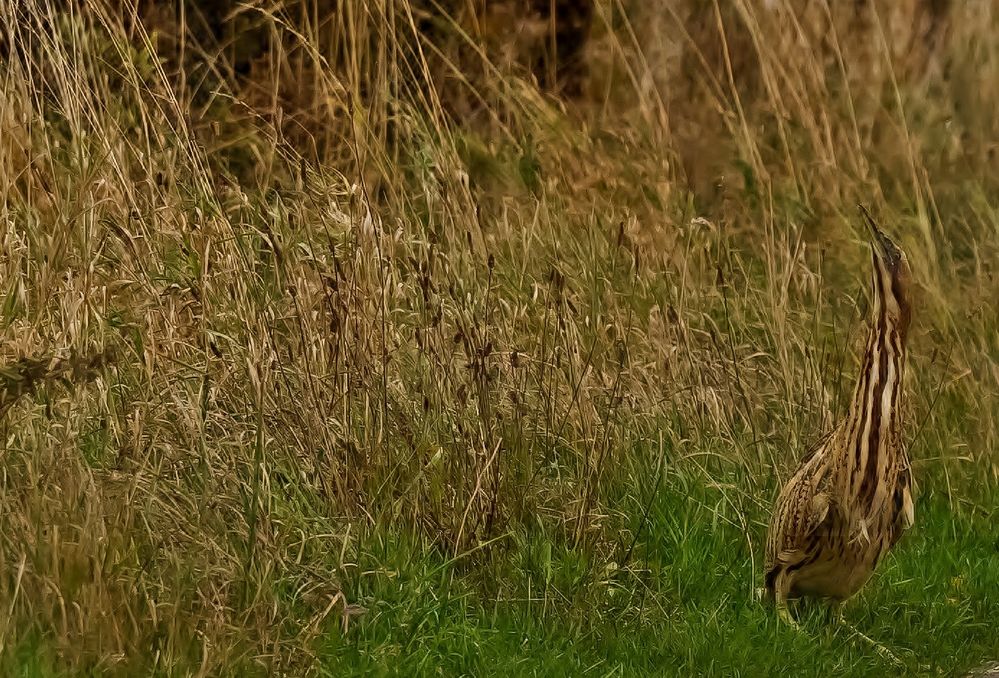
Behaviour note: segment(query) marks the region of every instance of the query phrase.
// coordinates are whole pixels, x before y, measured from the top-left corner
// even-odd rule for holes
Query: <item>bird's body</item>
[[[906,257],[879,229],[865,212],[873,238],[874,288],[873,321],[861,368],[848,413],[831,432],[810,451],[780,493],[770,522],[766,552],[765,582],[768,593],[773,596],[783,617],[787,618],[786,599],[810,595],[844,602],[864,585],[885,553],[894,546],[903,530],[912,524],[914,518],[909,461],[903,445],[901,407],[907,331],[911,315],[909,301],[910,273]]]

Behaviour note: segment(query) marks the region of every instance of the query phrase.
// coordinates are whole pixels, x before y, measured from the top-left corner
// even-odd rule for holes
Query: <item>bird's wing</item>
[[[805,463],[825,445],[832,435],[835,429],[833,429],[823,434],[819,439],[815,440],[812,444],[807,447],[805,452],[802,456],[799,463]]]
[[[832,495],[824,490],[827,479],[826,466],[818,456],[832,433],[826,434],[809,448],[795,473],[784,486],[779,494],[768,532],[765,566],[765,580],[767,588],[771,590],[775,575],[780,569],[792,566],[808,557],[807,545],[808,537],[824,526],[830,517],[830,510],[833,506]]]
[[[829,494],[825,492],[816,492],[809,501],[801,523],[801,529],[791,536],[790,540],[785,537],[785,548],[780,549],[765,566],[765,588],[772,593],[776,575],[783,568],[792,567],[808,559],[812,547],[806,546],[807,538],[825,526],[830,516],[830,510],[833,506],[833,502]]]
[[[902,490],[902,513],[901,511],[903,529],[911,528],[914,524],[914,505],[909,488],[907,487]]]
[[[804,468],[789,484],[782,493],[770,529],[773,542],[769,550],[774,562],[789,563],[795,561],[807,538],[823,527],[829,519],[833,501],[831,494],[815,486],[813,479],[804,477]]]
[[[914,523],[914,503],[912,498],[911,483],[911,475],[907,463],[903,468],[899,476],[898,485],[895,492],[895,503],[902,529],[909,529]]]
[[[807,516],[804,531],[806,535],[811,535],[816,531],[826,522],[833,503],[831,495],[826,492],[817,492],[811,499]]]

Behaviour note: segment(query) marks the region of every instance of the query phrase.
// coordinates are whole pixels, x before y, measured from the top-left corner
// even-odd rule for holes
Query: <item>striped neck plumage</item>
[[[866,347],[862,368],[853,397],[847,422],[847,444],[845,448],[852,459],[849,469],[849,482],[854,493],[866,498],[868,508],[873,504],[880,479],[896,453],[896,444],[901,422],[901,398],[905,359],[907,327],[903,326],[885,295],[891,288],[879,275],[882,271],[875,265],[874,293],[875,297],[873,323]]]

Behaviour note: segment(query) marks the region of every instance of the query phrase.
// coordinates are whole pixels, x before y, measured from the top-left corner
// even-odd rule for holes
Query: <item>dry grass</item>
[[[50,355],[115,355],[92,384],[70,368],[71,390],[47,383],[4,412],[0,506],[0,653],[39,642],[67,669],[217,673],[253,669],[295,673],[314,668],[314,642],[349,603],[340,592],[358,539],[387,525],[424,536],[428,548],[473,560],[523,525],[541,521],[573,547],[610,558],[621,520],[607,499],[635,457],[675,449],[671,463],[710,478],[722,468],[742,475],[722,492],[752,542],[775,477],[840,410],[861,308],[863,252],[851,228],[856,201],[879,205],[886,226],[903,243],[923,288],[910,379],[920,475],[956,502],[980,502],[997,480],[997,189],[999,17],[987,1],[955,4],[938,17],[923,2],[829,3],[752,2],[596,4],[587,94],[567,106],[538,92],[520,62],[471,30],[474,12],[438,20],[433,41],[420,32],[432,3],[387,2],[243,6],[233,11],[267,38],[246,79],[227,68],[236,47],[196,41],[198,18],[178,12],[143,18],[103,2],[59,11],[51,2],[0,4],[0,242],[0,354],[9,365],[48,365]]]

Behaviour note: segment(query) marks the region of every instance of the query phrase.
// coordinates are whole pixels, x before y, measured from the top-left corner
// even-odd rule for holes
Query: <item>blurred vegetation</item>
[[[990,2],[595,1],[353,0],[270,3],[53,3],[0,1],[0,363],[4,365],[0,506],[0,664],[8,674],[212,675],[390,673],[757,674],[818,670],[859,675],[896,670],[863,641],[825,624],[821,607],[802,609],[806,633],[783,630],[754,598],[770,501],[805,448],[835,421],[851,388],[867,305],[867,257],[854,205],[869,204],[908,254],[920,287],[907,373],[910,447],[917,479],[917,526],[846,615],[898,655],[909,673],[953,673],[995,656],[997,490],[999,177],[999,14]]]

